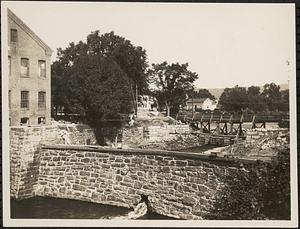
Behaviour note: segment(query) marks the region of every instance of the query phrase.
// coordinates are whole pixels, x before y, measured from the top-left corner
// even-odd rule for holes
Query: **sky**
[[[149,64],[165,62],[172,63],[189,63],[189,69],[198,74],[198,79],[194,84],[199,88],[217,88],[232,87],[236,85],[242,86],[261,85],[272,82],[279,84],[286,84],[291,76],[291,68],[295,68],[295,20],[293,4],[240,4],[188,3],[143,3],[59,2],[19,2],[1,2],[8,7],[46,43],[53,49],[52,61],[56,59],[56,48],[65,48],[71,42],[85,41],[88,34],[98,29],[102,33],[113,31],[117,34],[128,39],[136,46],[141,46],[146,50]]]

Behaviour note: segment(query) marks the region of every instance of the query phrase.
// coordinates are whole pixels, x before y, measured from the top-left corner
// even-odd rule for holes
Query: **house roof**
[[[194,99],[191,98],[187,100],[187,103],[202,103],[208,98],[192,98]]]
[[[23,21],[19,18],[9,9],[7,9],[8,11],[8,17],[12,20],[19,26],[35,41],[44,49],[47,55],[51,55],[53,52],[53,50],[43,41],[26,25]]]

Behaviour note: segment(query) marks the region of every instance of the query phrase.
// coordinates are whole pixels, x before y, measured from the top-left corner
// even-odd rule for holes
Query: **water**
[[[34,219],[108,219],[121,218],[125,219],[127,215],[132,209],[121,207],[100,204],[76,200],[54,198],[44,197],[36,197],[24,200],[19,200],[11,199],[11,218]],[[157,214],[158,213],[148,213],[139,219],[153,219],[155,220],[174,219],[169,217]]]

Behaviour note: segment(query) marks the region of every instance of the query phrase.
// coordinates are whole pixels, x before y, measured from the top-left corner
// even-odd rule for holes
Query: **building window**
[[[27,58],[21,58],[21,76],[25,77],[29,77],[29,59]]]
[[[11,108],[11,90],[9,90],[8,96],[9,104],[9,108]]]
[[[39,60],[38,63],[39,73],[39,77],[41,77],[45,78],[46,76],[46,61],[42,60]]]
[[[38,108],[42,108],[42,109],[46,107],[46,92],[38,92]]]
[[[17,42],[18,40],[18,34],[16,29],[11,29],[10,32],[10,39],[11,37],[10,41],[13,42]]]
[[[38,124],[45,124],[45,117],[39,117],[38,120]]]
[[[29,91],[21,91],[21,108],[29,108]]]
[[[29,123],[29,118],[28,117],[24,117],[22,118],[21,119],[21,125],[28,125]]]
[[[8,56],[8,60],[9,68],[9,75],[11,75],[11,58],[12,57]]]

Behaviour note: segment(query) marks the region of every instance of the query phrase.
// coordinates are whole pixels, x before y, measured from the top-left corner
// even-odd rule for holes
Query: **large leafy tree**
[[[131,80],[134,85],[133,86],[137,85],[140,93],[142,93],[148,89],[147,75],[146,72],[148,66],[147,59],[146,51],[142,47],[138,46],[134,46],[130,41],[120,36],[116,35],[112,32],[99,35],[99,31],[97,30],[88,35],[87,40],[88,52],[92,54],[100,54],[105,57],[108,57],[114,60],[127,75]]]
[[[266,111],[277,111],[275,110],[284,111],[289,111],[289,90],[280,91],[280,86],[273,83],[269,84],[265,84],[261,93],[260,87],[254,86],[249,87],[248,89],[236,86],[233,88],[226,88],[222,94],[219,101],[223,109],[227,111],[238,111],[246,109],[252,110],[253,112]]]
[[[58,49],[58,60],[52,64],[52,102],[55,111],[59,107],[64,107],[66,113],[79,113],[85,115],[90,123],[105,117],[115,116],[123,112],[129,112],[133,105],[135,84],[141,93],[148,87],[146,70],[147,66],[147,58],[145,50],[140,47],[133,46],[130,41],[113,33],[113,32],[100,35],[98,30],[88,35],[87,42],[70,43],[68,47],[64,49]]]
[[[278,107],[279,110],[281,111],[285,111],[285,112],[289,111],[289,89],[285,89],[287,90],[280,91],[281,96],[280,101]]]
[[[170,110],[177,112],[180,105],[184,105],[187,98],[187,95],[193,91],[194,87],[193,83],[198,77],[197,73],[188,70],[188,63],[182,64],[176,63],[168,64],[166,61],[160,64],[152,64],[152,68],[148,71],[151,81],[155,86],[154,93],[158,100],[160,107],[165,107],[167,111],[167,115],[170,116]]]
[[[222,108],[223,109],[230,112],[235,111],[240,111],[246,109],[248,106],[248,99],[247,92],[246,88],[242,87],[239,87],[238,85],[232,88],[225,88],[223,92],[220,97],[219,103],[221,104]]]
[[[276,83],[269,83],[271,84],[266,84],[264,85],[262,94],[264,98],[265,104],[266,102],[266,108],[270,111],[274,111],[278,109],[278,105],[279,105],[281,99],[280,86],[275,84]]]
[[[263,110],[265,107],[265,105],[263,97],[261,94],[260,89],[260,87],[256,86],[250,86],[247,90],[248,101],[248,105],[247,107],[251,110],[255,112]]]
[[[193,91],[192,95],[190,96],[193,96],[195,98],[209,98],[213,100],[215,100],[215,97],[206,89],[200,89],[197,91]]]

